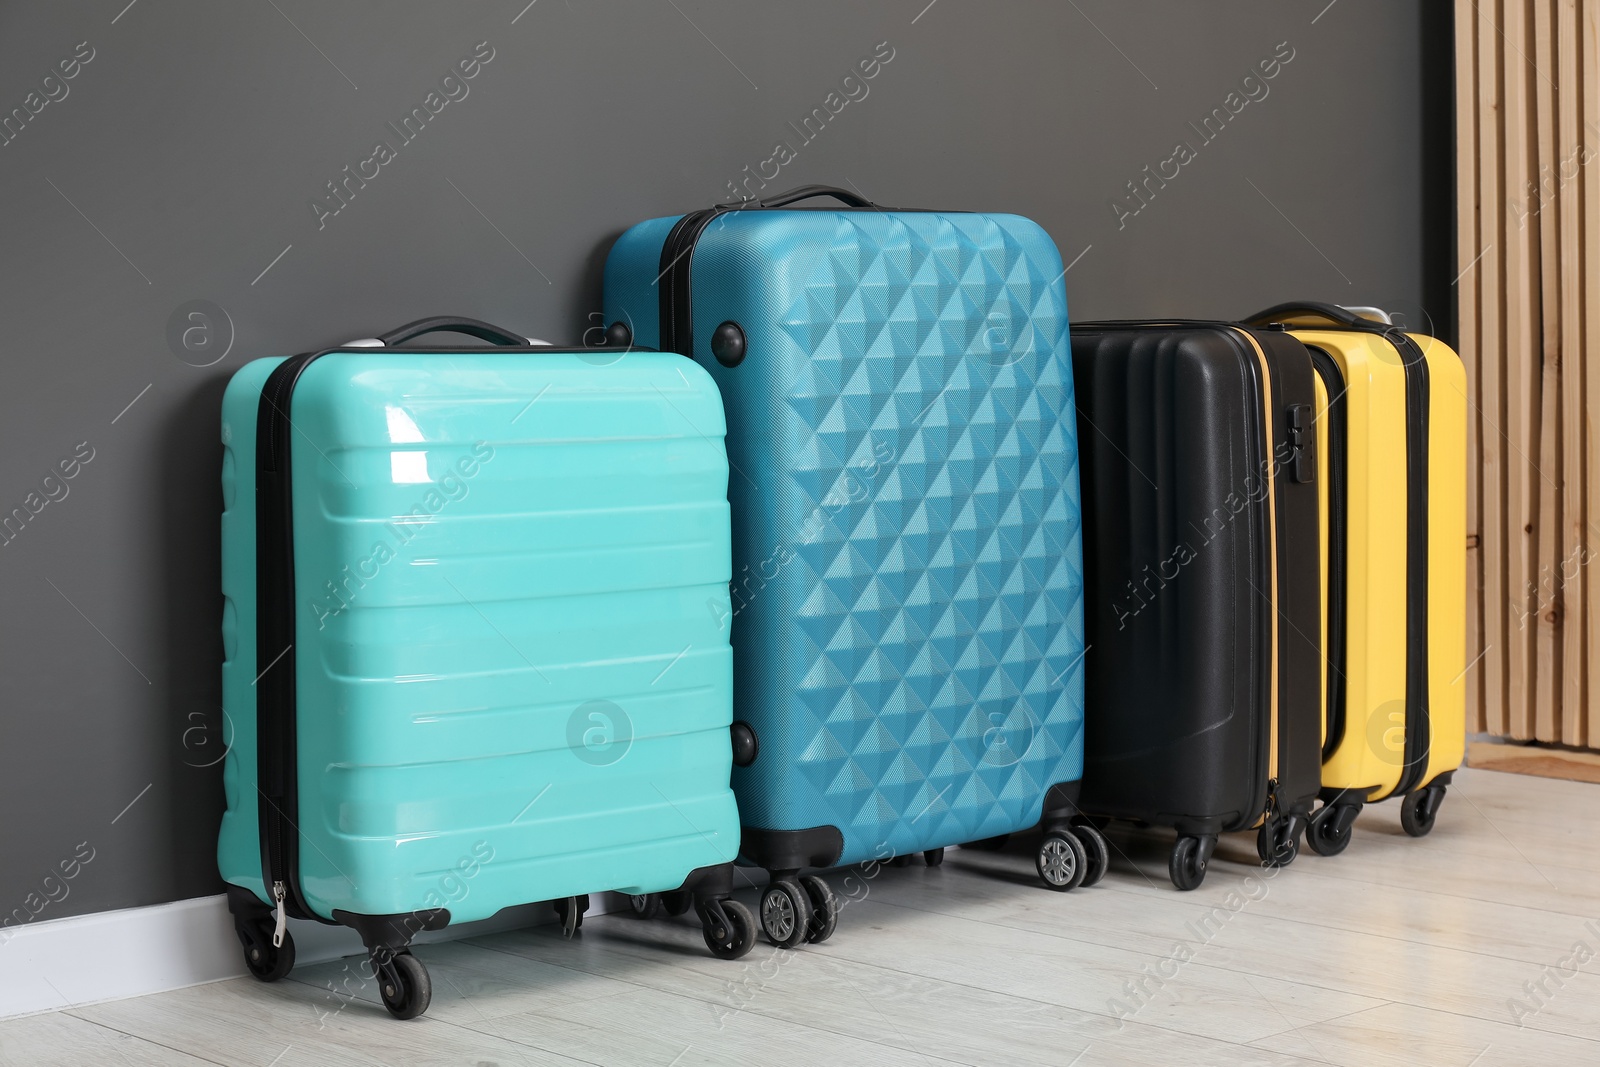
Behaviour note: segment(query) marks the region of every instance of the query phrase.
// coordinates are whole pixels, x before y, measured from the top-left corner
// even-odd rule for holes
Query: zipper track
[[[1328,419],[1329,513],[1327,517],[1328,556],[1328,602],[1326,606],[1327,635],[1324,653],[1329,669],[1326,683],[1325,708],[1327,731],[1322,751],[1323,763],[1331,758],[1343,740],[1348,720],[1345,668],[1347,664],[1348,562],[1348,421],[1344,378],[1335,360],[1321,348],[1308,345],[1315,371],[1323,381],[1330,400],[1325,414]]]
[[[1384,337],[1399,350],[1405,372],[1407,429],[1407,610],[1406,727],[1403,771],[1392,795],[1405,795],[1419,786],[1428,768],[1431,745],[1430,697],[1428,672],[1429,654],[1428,576],[1429,562],[1429,422],[1431,385],[1425,353],[1406,333],[1393,329],[1383,331]]]
[[[1229,329],[1248,343],[1253,360],[1246,358],[1245,364],[1257,371],[1257,397],[1260,406],[1253,411],[1260,419],[1258,432],[1248,435],[1261,449],[1261,466],[1267,480],[1264,568],[1267,577],[1268,617],[1268,688],[1266,704],[1266,759],[1257,761],[1259,775],[1263,775],[1258,795],[1262,797],[1260,813],[1249,825],[1256,825],[1265,820],[1278,804],[1277,792],[1280,781],[1280,681],[1277,571],[1278,561],[1277,483],[1272,413],[1274,409],[1270,362],[1261,343],[1245,328],[1230,324]]]
[[[258,749],[257,784],[264,881],[275,897],[279,886],[283,887],[282,910],[291,917],[326,921],[312,911],[302,894],[298,880],[296,671],[292,496],[289,435],[294,431],[289,416],[292,393],[300,376],[322,353],[305,353],[284,361],[272,371],[263,387],[257,420],[256,488],[256,663],[267,665],[255,681]]]
[[[316,914],[305,900],[299,877],[295,582],[291,435],[295,432],[290,416],[294,389],[310,364],[328,354],[450,355],[457,354],[586,354],[593,350],[550,346],[430,347],[423,349],[380,348],[326,349],[290,357],[273,370],[263,386],[257,414],[256,439],[256,663],[267,665],[253,684],[256,692],[258,820],[265,886],[271,894],[279,884],[284,888],[282,908],[289,917],[335,923]]]
[[[693,358],[691,281],[693,253],[699,239],[712,222],[721,215],[744,211],[780,211],[900,214],[916,213],[967,214],[963,212],[916,208],[888,208],[881,206],[831,205],[824,207],[802,207],[793,205],[766,207],[758,203],[735,202],[717,205],[686,214],[679,218],[664,240],[658,266],[658,323],[659,349]]]
[[[662,351],[674,352],[692,358],[693,354],[691,286],[691,271],[694,248],[700,236],[718,214],[734,209],[719,206],[685,214],[676,222],[663,243],[660,261],[658,322],[659,346]]]

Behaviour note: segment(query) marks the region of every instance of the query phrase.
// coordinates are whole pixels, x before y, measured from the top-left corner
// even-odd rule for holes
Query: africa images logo
[[[575,708],[569,717],[566,730],[568,747],[579,760],[597,767],[609,766],[618,762],[628,753],[633,742],[633,726],[630,716],[618,705],[604,698],[587,701]]]

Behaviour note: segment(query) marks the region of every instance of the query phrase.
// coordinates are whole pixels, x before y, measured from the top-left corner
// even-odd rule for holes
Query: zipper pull
[[[272,886],[272,896],[276,903],[275,916],[275,925],[273,937],[273,948],[281,948],[287,929],[286,898],[286,888],[283,881],[275,881]]]

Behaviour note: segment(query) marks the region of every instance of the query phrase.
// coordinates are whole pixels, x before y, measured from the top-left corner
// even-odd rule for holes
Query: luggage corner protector
[[[747,827],[742,828],[740,855],[752,862],[769,870],[799,870],[807,867],[826,868],[835,866],[843,854],[844,842],[842,831],[831,825],[792,830],[770,830]]]
[[[380,915],[357,914],[337,909],[332,912],[333,920],[357,931],[369,952],[382,950],[395,954],[407,948],[418,933],[443,929],[449,924],[451,917],[449,909],[435,908],[403,913]]]
[[[1071,819],[1081,814],[1078,802],[1081,794],[1082,780],[1056,783],[1050,786],[1046,793],[1042,806],[1041,815],[1041,822]]]

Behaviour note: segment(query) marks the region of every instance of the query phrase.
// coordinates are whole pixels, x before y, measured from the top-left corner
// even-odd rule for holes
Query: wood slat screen
[[[1456,0],[1459,345],[1469,380],[1468,729],[1575,745],[1600,745],[1600,695],[1589,665],[1600,661],[1600,586],[1590,565],[1600,553],[1600,467],[1590,415],[1600,407],[1600,253],[1600,0]]]

